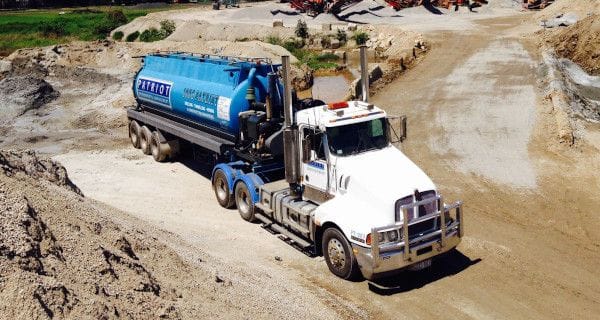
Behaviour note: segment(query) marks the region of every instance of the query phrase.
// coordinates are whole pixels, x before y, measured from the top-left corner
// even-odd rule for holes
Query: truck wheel
[[[147,155],[151,154],[150,146],[151,134],[152,134],[150,130],[147,126],[142,126],[140,130],[140,147],[143,153]]]
[[[165,147],[162,147],[161,144],[159,135],[157,131],[153,131],[151,135],[150,146],[151,153],[155,161],[159,162],[163,162],[167,157]]]
[[[140,127],[137,121],[133,120],[131,120],[129,124],[129,134],[130,140],[134,148],[139,149],[140,147]]]
[[[235,190],[235,199],[238,210],[242,218],[247,221],[252,222],[256,219],[254,214],[255,210],[254,202],[246,184],[247,183],[241,182],[236,185]]]
[[[233,207],[235,203],[233,194],[230,192],[227,178],[225,174],[222,169],[217,169],[214,174],[213,181],[213,187],[218,203],[224,208],[228,209]]]
[[[350,245],[343,234],[337,228],[327,228],[323,234],[322,249],[323,254],[330,271],[337,276],[347,280],[356,278],[359,272],[359,268],[357,262]]]

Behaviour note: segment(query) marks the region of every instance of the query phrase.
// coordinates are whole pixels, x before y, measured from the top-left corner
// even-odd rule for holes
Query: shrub
[[[144,30],[140,35],[139,39],[143,42],[152,42],[161,40],[165,38],[166,36],[165,32],[163,30],[159,30],[155,28],[149,28],[151,29]]]
[[[98,39],[107,37],[110,32],[116,27],[107,20],[100,20],[94,27],[94,33]]]
[[[45,36],[50,36],[59,37],[67,35],[68,33],[66,29],[66,23],[64,20],[60,19],[59,20],[47,21],[41,23],[39,27],[39,31]]]
[[[359,31],[358,31],[353,34],[352,39],[354,39],[356,41],[357,45],[362,45],[366,43],[369,39],[369,35],[367,33]]]
[[[118,10],[112,10],[107,12],[107,19],[111,24],[119,26],[127,23],[129,21],[123,12],[124,11]]]
[[[137,31],[136,31],[132,33],[127,36],[126,39],[127,42],[133,42],[139,37],[140,33]]]
[[[342,43],[343,43],[347,42],[347,34],[344,30],[340,29],[337,30],[336,38]]]
[[[118,10],[114,10],[107,12],[105,17],[94,26],[94,32],[97,38],[104,38],[108,36],[110,32],[118,27],[127,23],[127,18],[122,11]]]
[[[176,29],[176,27],[175,23],[171,20],[163,20],[160,22],[161,30],[163,30],[165,32],[166,36],[168,36],[172,34]]]
[[[270,35],[266,37],[265,41],[270,44],[276,45],[280,45],[280,47],[283,43],[282,39],[280,37],[272,35]]]
[[[297,23],[297,25],[295,31],[296,36],[301,38],[305,39],[309,37],[308,28],[306,22],[300,19],[299,19]]]
[[[114,31],[112,38],[115,40],[119,41],[123,39],[124,35],[125,34],[121,31],[116,31],[115,33]]]
[[[324,53],[324,54],[317,55],[315,59],[318,61],[336,61],[340,59],[339,56],[336,55],[332,53]]]

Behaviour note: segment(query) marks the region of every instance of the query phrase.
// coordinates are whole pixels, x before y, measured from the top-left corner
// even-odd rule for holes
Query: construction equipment
[[[361,100],[326,103],[319,101],[297,99],[291,87],[289,56],[282,56],[282,65],[275,65],[267,59],[227,57],[178,53],[159,53],[146,56],[142,67],[135,77],[133,89],[138,106],[128,109],[129,135],[133,146],[161,161],[175,157],[178,151],[194,150],[198,153],[212,153],[214,161],[211,180],[218,203],[225,208],[237,207],[241,217],[248,221],[261,221],[264,227],[282,236],[296,247],[311,255],[323,255],[331,273],[348,280],[359,274],[369,279],[405,269],[421,269],[431,265],[432,259],[456,247],[463,236],[463,214],[461,201],[447,205],[429,177],[392,144],[406,139],[406,117],[389,117],[385,111],[369,102],[369,78],[365,46],[361,50]]]

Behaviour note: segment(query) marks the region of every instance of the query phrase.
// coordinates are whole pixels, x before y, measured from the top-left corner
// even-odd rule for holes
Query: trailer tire
[[[360,272],[356,258],[353,253],[350,245],[346,238],[339,229],[332,227],[325,229],[322,239],[322,249],[323,255],[330,271],[337,276],[346,280],[355,279],[357,278]]]
[[[160,162],[164,162],[167,157],[167,152],[168,146],[162,146],[160,141],[160,137],[157,131],[155,131],[151,133],[150,146],[151,153],[155,161]]]
[[[152,133],[148,127],[144,125],[144,126],[141,127],[140,132],[140,148],[144,154],[148,155],[151,154],[150,142]]]
[[[213,189],[218,202],[222,207],[228,209],[233,208],[235,202],[233,193],[229,191],[229,186],[227,177],[224,171],[218,168],[213,175]]]
[[[252,222],[256,220],[255,213],[255,207],[253,199],[252,201],[252,196],[245,182],[238,182],[235,187],[235,201],[239,212],[241,217],[248,222]]]
[[[138,122],[134,120],[131,120],[129,124],[129,137],[132,144],[134,148],[139,149],[140,147],[140,126]]]

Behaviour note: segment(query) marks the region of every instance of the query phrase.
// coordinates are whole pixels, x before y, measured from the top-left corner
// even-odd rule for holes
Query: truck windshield
[[[330,150],[334,155],[345,156],[365,152],[371,150],[384,148],[388,146],[387,129],[387,124],[384,117],[372,120],[348,125],[327,128],[326,131]]]

